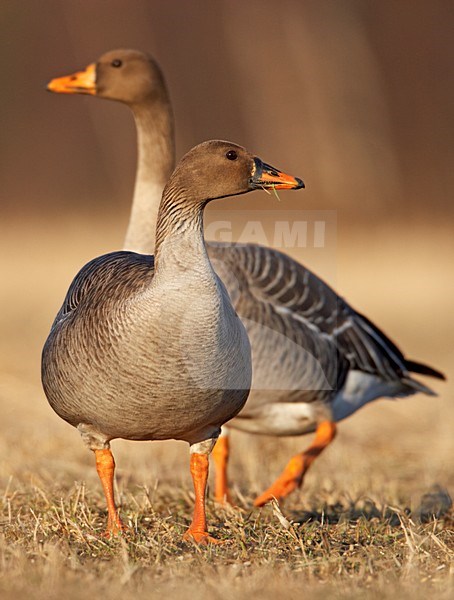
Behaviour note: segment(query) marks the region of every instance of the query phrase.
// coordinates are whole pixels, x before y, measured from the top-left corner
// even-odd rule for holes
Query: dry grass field
[[[1,59],[0,134],[0,600],[105,598],[127,600],[160,597],[175,599],[401,599],[454,598],[454,517],[450,496],[454,498],[454,319],[453,152],[454,146],[452,1],[362,2],[355,0],[200,0],[191,3],[178,0],[43,0],[39,2],[2,0],[0,11]],[[448,382],[425,380],[440,396],[377,401],[339,425],[339,436],[308,472],[303,488],[279,507],[252,508],[253,498],[274,480],[292,454],[308,447],[311,437],[280,439],[233,435],[231,477],[236,508],[221,508],[208,499],[209,528],[225,545],[200,548],[181,541],[191,516],[193,500],[186,444],[113,442],[121,516],[131,526],[128,535],[110,542],[102,537],[107,513],[92,454],[85,449],[77,432],[51,412],[40,385],[40,352],[50,326],[76,270],[93,257],[120,247],[127,221],[136,161],[133,119],[124,106],[91,98],[61,97],[44,92],[49,79],[81,68],[108,50],[120,47],[138,48],[153,54],[164,69],[175,113],[178,157],[201,140],[220,138],[236,141],[275,165],[303,178],[308,188],[300,194],[282,192],[282,203],[258,193],[250,194],[238,210],[331,210],[330,241],[322,253],[308,247],[296,255],[385,331],[411,357],[445,371]]]
[[[122,223],[66,217],[62,219],[24,221],[18,217],[0,224],[0,354],[0,598],[78,598],[96,596],[125,599],[157,597],[186,598],[428,598],[452,598],[454,593],[454,545],[453,516],[449,494],[454,491],[453,384],[454,322],[452,318],[454,241],[447,227],[408,227],[380,228],[362,234],[340,231],[336,255],[337,289],[389,333],[411,357],[426,361],[448,373],[448,384],[427,381],[439,392],[439,398],[416,397],[398,402],[378,401],[340,425],[339,437],[309,472],[304,487],[280,508],[251,509],[253,496],[270,483],[292,453],[308,445],[309,437],[282,440],[234,435],[231,471],[237,507],[223,509],[208,501],[209,523],[215,536],[227,542],[219,547],[198,548],[180,541],[191,515],[193,499],[187,463],[187,448],[182,443],[112,443],[118,466],[117,483],[121,511],[132,530],[120,540],[109,541],[101,538],[105,517],[104,503],[92,456],[82,445],[78,433],[52,413],[41,390],[39,378],[40,350],[53,317],[77,268],[91,257],[120,245]]]

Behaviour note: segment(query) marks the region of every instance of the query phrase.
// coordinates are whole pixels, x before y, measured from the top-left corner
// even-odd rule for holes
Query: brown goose
[[[111,439],[146,440],[178,439],[190,443],[191,459],[190,464],[196,496],[193,521],[186,535],[198,542],[212,541],[207,532],[204,506],[209,454],[219,434],[221,425],[235,416],[245,403],[251,382],[250,346],[245,329],[232,306],[224,286],[214,272],[206,253],[203,237],[203,210],[208,201],[271,186],[298,189],[303,183],[266,165],[239,146],[227,142],[211,141],[196,146],[181,161],[165,187],[157,218],[155,257],[124,251],[111,253],[95,259],[83,267],[72,283],[43,349],[42,364],[42,382],[49,403],[59,416],[78,429],[86,445],[95,452],[96,464],[108,505],[108,535],[117,533],[124,528],[115,506],[113,489],[114,459],[109,448]]]
[[[406,359],[399,349],[370,321],[355,311],[327,285],[303,266],[278,251],[253,245],[231,246],[208,242],[207,251],[216,271],[228,289],[234,305],[248,332],[252,348],[253,376],[252,388],[245,408],[229,423],[230,427],[253,433],[283,436],[316,432],[315,440],[308,449],[292,458],[279,479],[254,502],[260,506],[273,497],[282,498],[300,485],[311,463],[335,437],[336,422],[347,417],[367,403],[380,397],[401,397],[419,392],[434,394],[431,390],[411,377],[410,371],[441,378],[442,374],[429,367]],[[122,102],[131,108],[137,125],[139,158],[131,217],[124,248],[150,253],[154,251],[153,229],[146,219],[154,219],[159,201],[159,190],[174,162],[173,122],[170,103],[161,72],[155,61],[144,53],[133,50],[116,50],[107,53],[84,71],[52,80],[48,87],[51,91],[63,93],[85,93]],[[226,472],[229,450],[227,431],[225,426],[213,453],[217,470],[215,496],[221,501],[228,493]]]

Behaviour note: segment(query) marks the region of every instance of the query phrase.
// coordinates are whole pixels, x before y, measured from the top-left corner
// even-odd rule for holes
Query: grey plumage
[[[326,404],[324,411],[314,409],[313,418],[305,420],[300,426],[305,432],[315,430],[319,416],[329,417],[331,409],[351,372],[360,372],[369,377],[370,386],[376,386],[377,379],[383,383],[378,395],[406,396],[418,391],[433,395],[431,390],[411,377],[404,356],[391,340],[365,317],[355,311],[324,282],[300,264],[278,251],[254,245],[235,245],[208,243],[208,253],[216,271],[226,285],[236,309],[246,326],[251,342],[254,370],[251,392],[246,406],[237,418],[230,422],[230,426],[257,432],[250,422],[252,414],[259,419],[260,409],[272,402],[282,402],[286,405],[293,402]],[[302,432],[294,432],[282,425],[283,418],[275,426],[271,423],[262,426],[268,434],[289,435]],[[363,399],[369,401],[373,399],[364,387]]]
[[[180,439],[191,444],[191,467],[196,495],[194,518],[186,536],[202,543],[212,541],[206,530],[204,503],[209,454],[223,424],[237,414],[245,403],[251,383],[251,358],[249,341],[243,325],[234,310],[225,287],[213,270],[206,253],[203,237],[203,210],[209,200],[244,193],[264,184],[257,175],[259,161],[240,147],[227,142],[212,141],[199,145],[183,157],[164,190],[157,221],[155,258],[125,251],[112,253],[95,259],[82,268],[72,283],[43,348],[42,361],[42,382],[49,403],[58,415],[78,429],[84,441],[95,453],[98,472],[105,491],[109,514],[107,534],[115,534],[124,529],[113,500],[113,476],[115,464],[109,446],[111,439],[146,440]],[[301,187],[303,182],[272,169],[273,185],[291,180],[294,188]]]
[[[355,311],[326,284],[302,265],[278,251],[249,244],[233,246],[209,242],[207,246],[208,254],[249,334],[252,348],[253,376],[251,392],[246,407],[228,425],[250,432],[278,435],[297,435],[314,431],[322,421],[337,421],[347,417],[365,404],[382,396],[399,397],[421,392],[432,395],[433,391],[411,377],[411,370],[442,378],[438,371],[406,359],[393,342],[365,317]],[[169,101],[159,69],[154,61],[138,51],[118,50],[107,53],[98,62],[99,80],[108,75],[109,82],[96,92],[99,96],[124,102],[133,110],[139,137],[139,160],[132,212],[125,247],[139,251],[153,253],[155,241],[148,223],[137,215],[145,215],[148,221],[155,212],[159,199],[160,180],[171,167],[173,159],[173,127]],[[118,56],[124,60],[124,71],[109,72],[110,61]],[[148,96],[144,90],[144,81],[155,81],[155,88],[147,84]],[[157,151],[161,155],[159,164],[155,159]],[[135,78],[139,72],[148,77]]]
[[[197,333],[191,331],[185,302],[190,298],[191,277],[187,275],[187,258],[185,279],[175,278],[182,287],[179,310],[166,289],[166,302],[171,305],[172,323],[166,324],[163,313],[157,318],[156,310],[163,307],[148,300],[148,296],[153,289],[154,257],[127,252],[115,252],[90,261],[77,275],[54,322],[44,348],[42,374],[44,389],[51,405],[60,416],[74,426],[87,423],[104,437],[101,447],[106,447],[109,440],[119,437],[134,440],[166,439],[173,438],[195,443],[205,439],[205,429],[211,428],[210,436],[237,411],[247,396],[249,369],[244,351],[241,359],[232,360],[239,350],[235,347],[242,338],[232,325],[228,349],[222,357],[224,372],[218,381],[226,382],[240,368],[239,381],[231,380],[232,387],[240,387],[239,392],[222,385],[210,392],[210,416],[200,398],[208,393],[210,378],[213,383],[212,365],[218,361],[213,346],[204,354],[198,346],[196,335],[206,335],[206,327],[219,325],[214,317],[208,318],[196,306],[191,308]],[[191,343],[198,354],[192,357],[186,354],[184,342]],[[235,320],[233,310],[226,308],[230,323]],[[203,282],[197,281],[197,293],[202,294]],[[226,298],[222,285],[217,282],[221,297]],[[207,346],[211,340],[208,336],[202,341]],[[200,373],[201,385],[195,375],[195,370]],[[206,363],[207,356],[213,357],[210,365]],[[183,328],[179,322],[182,318],[185,322]],[[191,358],[195,366],[191,373]]]

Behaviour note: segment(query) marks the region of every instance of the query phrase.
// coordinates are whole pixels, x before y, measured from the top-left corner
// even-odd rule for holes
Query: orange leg
[[[215,467],[215,501],[222,504],[231,503],[231,501],[228,486],[227,469],[229,456],[229,437],[225,435],[218,438],[212,452],[212,455]]]
[[[102,484],[106,500],[108,511],[108,521],[105,536],[109,537],[118,535],[126,529],[121,520],[115,505],[114,490],[113,482],[114,478],[115,462],[112,453],[108,448],[101,450],[95,450],[96,466],[98,474]]]
[[[190,540],[203,544],[212,543],[220,543],[207,533],[207,528],[205,508],[205,498],[208,475],[209,460],[207,454],[192,453],[190,457],[190,469],[193,481],[195,496],[195,504],[192,522],[183,539]]]
[[[333,440],[336,434],[336,424],[330,421],[324,421],[319,424],[316,430],[316,435],[314,441],[306,451],[292,457],[279,477],[269,488],[254,501],[254,506],[262,506],[274,498],[279,500],[285,497],[297,488],[301,486],[306,473],[312,463]]]

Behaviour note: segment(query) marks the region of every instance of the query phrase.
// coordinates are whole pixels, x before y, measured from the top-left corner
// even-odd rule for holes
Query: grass
[[[255,595],[266,598],[285,590],[289,597],[299,597],[303,590],[315,598],[328,591],[334,597],[350,597],[356,587],[359,597],[367,591],[374,597],[388,597],[388,592],[414,595],[417,585],[419,597],[452,591],[452,567],[454,544],[452,516],[445,512],[443,519],[433,519],[429,513],[418,523],[402,508],[376,504],[370,499],[352,500],[340,495],[334,505],[325,505],[321,495],[313,503],[313,511],[299,514],[293,510],[293,521],[275,505],[258,511],[242,507],[224,509],[209,502],[209,519],[216,536],[225,541],[224,545],[205,548],[182,542],[181,537],[189,521],[192,508],[192,498],[184,488],[162,485],[152,491],[142,486],[129,486],[121,492],[122,513],[131,528],[121,539],[109,540],[103,538],[105,513],[100,490],[79,482],[67,488],[44,482],[24,484],[12,480],[2,499],[0,555],[0,588],[2,598],[32,591],[35,598],[81,597],[86,594],[97,594],[107,590],[111,598],[149,597],[150,592],[179,597],[222,597],[233,594],[239,598]]]
[[[233,439],[231,471],[236,508],[222,508],[208,500],[209,531],[226,544],[205,548],[182,542],[182,536],[191,518],[193,501],[186,445],[174,442],[146,444],[115,441],[112,446],[117,462],[117,487],[122,516],[131,528],[127,535],[111,541],[102,537],[107,515],[92,456],[83,446],[76,431],[58,419],[47,405],[39,384],[39,350],[70,278],[82,261],[105,250],[95,247],[96,227],[87,225],[85,246],[80,245],[80,224],[68,232],[58,225],[37,235],[37,224],[19,224],[25,242],[13,244],[18,232],[8,226],[0,231],[0,269],[8,283],[0,291],[2,306],[0,319],[0,597],[7,600],[20,598],[73,599],[94,596],[126,600],[152,597],[265,599],[285,598],[452,598],[454,593],[454,517],[448,490],[454,490],[452,423],[454,414],[452,383],[433,385],[440,393],[440,398],[417,397],[397,402],[378,401],[340,425],[338,438],[311,468],[302,490],[292,495],[282,507],[251,508],[254,497],[275,478],[291,455],[307,447],[310,437],[281,440],[236,434]],[[449,371],[454,337],[453,325],[435,315],[450,314],[451,302],[446,281],[439,276],[450,265],[451,238],[436,231],[433,238],[443,247],[446,263],[436,262],[433,269],[424,268],[424,282],[417,294],[419,268],[430,263],[426,247],[414,231],[389,249],[389,260],[365,244],[360,266],[355,260],[356,239],[338,261],[348,265],[348,272],[342,271],[343,280],[352,279],[351,289],[340,289],[415,356]],[[397,253],[405,267],[393,281],[393,303],[389,302],[385,286],[379,285]],[[106,225],[106,236],[114,238],[115,229]],[[14,262],[6,251],[14,245],[16,252]],[[364,280],[364,263],[370,266],[369,279]]]

